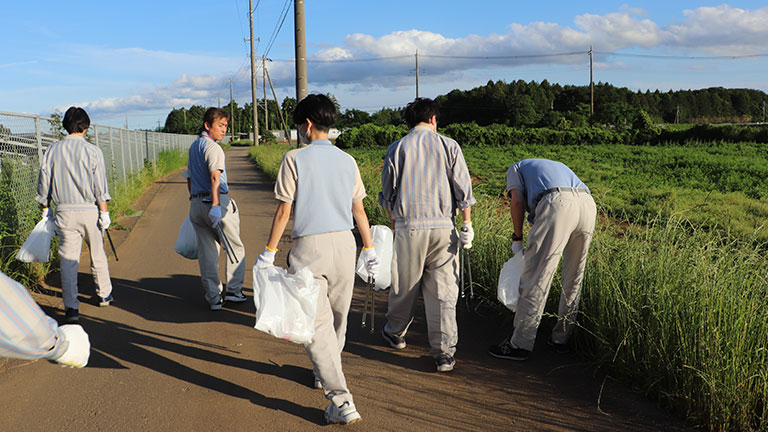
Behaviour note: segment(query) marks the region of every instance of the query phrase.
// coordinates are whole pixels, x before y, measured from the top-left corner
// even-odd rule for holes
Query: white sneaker
[[[361,417],[357,411],[354,404],[350,402],[346,402],[338,407],[332,403],[325,409],[325,419],[328,424],[351,424],[360,421]]]
[[[224,295],[224,300],[230,302],[244,302],[248,299],[247,298],[244,294],[240,293],[235,293],[227,292],[225,296]]]
[[[323,388],[320,380],[316,377],[314,379],[314,388],[317,389],[321,389]]]

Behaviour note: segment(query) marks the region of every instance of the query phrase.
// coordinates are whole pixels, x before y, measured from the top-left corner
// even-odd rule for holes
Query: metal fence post
[[[36,141],[38,156],[38,167],[42,161],[43,156],[42,145],[42,139],[40,125],[40,116],[35,116],[35,131]]]
[[[124,143],[122,137],[122,133],[121,135],[121,140],[120,144],[121,154],[122,170],[123,178],[123,182],[124,184],[127,180],[126,163],[125,158],[126,160],[125,154],[124,147],[125,149]],[[112,127],[109,127],[110,141],[114,141],[114,132]]]

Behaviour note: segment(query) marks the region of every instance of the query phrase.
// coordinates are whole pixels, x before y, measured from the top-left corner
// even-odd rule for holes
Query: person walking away
[[[191,202],[189,216],[196,234],[198,246],[198,261],[205,298],[211,310],[221,310],[225,301],[242,302],[247,300],[242,290],[245,273],[245,248],[240,237],[240,217],[238,205],[229,195],[224,150],[216,143],[226,136],[229,117],[226,110],[219,108],[209,108],[204,115],[203,129],[189,149],[188,172],[189,178],[187,179]],[[225,271],[227,280],[225,293],[220,279],[218,266],[220,245],[226,240],[219,238],[220,231],[225,236],[231,246],[236,263],[226,260]]]
[[[567,343],[573,330],[577,314],[579,297],[589,247],[596,223],[596,206],[589,189],[570,168],[560,162],[543,159],[527,159],[515,163],[508,169],[506,190],[510,198],[510,212],[514,227],[512,252],[525,254],[525,265],[520,281],[520,294],[511,337],[489,348],[489,353],[495,357],[514,360],[526,360],[533,349],[537,331],[554,275],[561,257],[563,258],[562,271],[562,291],[558,311],[558,320],[548,341],[559,352],[568,352]],[[525,211],[531,225],[526,246],[523,252],[523,228]]]
[[[313,371],[330,404],[324,412],[327,423],[351,424],[361,420],[341,367],[341,353],[344,347],[348,314],[354,288],[356,244],[351,230],[355,219],[363,244],[362,256],[369,276],[375,279],[379,267],[372,241],[368,219],[362,201],[366,194],[356,162],[353,158],[333,145],[328,139],[328,130],[336,120],[337,112],[334,104],[326,95],[310,94],[299,102],[294,112],[294,119],[300,139],[307,146],[289,151],[283,158],[275,186],[275,196],[280,202],[275,214],[267,245],[255,264],[258,269],[273,265],[279,242],[293,209],[292,246],[288,256],[289,270],[293,272],[304,267],[309,268],[320,287],[313,339],[305,348],[313,365]]]
[[[90,342],[87,334],[78,323],[59,326],[53,318],[47,316],[34,301],[26,288],[0,271],[0,357],[28,360],[47,359],[55,361],[63,366],[81,368],[87,365],[90,352]]]
[[[85,110],[79,107],[70,107],[65,113],[62,124],[69,135],[49,147],[43,156],[37,186],[36,200],[42,207],[43,218],[48,215],[51,202],[55,207],[55,223],[59,241],[58,249],[61,261],[61,280],[66,323],[79,323],[79,308],[77,274],[83,239],[90,250],[91,272],[95,281],[98,306],[108,306],[113,300],[112,287],[104,245],[104,232],[111,224],[107,203],[111,199],[108,189],[103,153],[98,147],[85,140],[84,135],[90,125],[90,119]]]
[[[392,288],[389,294],[387,322],[382,331],[383,338],[392,348],[401,349],[406,347],[405,335],[414,318],[416,304],[419,294],[423,294],[430,349],[439,372],[451,371],[455,364],[454,357],[458,340],[456,317],[456,305],[458,297],[458,245],[460,240],[464,248],[471,248],[474,233],[471,222],[471,207],[476,201],[472,193],[471,178],[461,150],[457,142],[436,132],[437,120],[439,114],[437,104],[431,99],[424,98],[413,101],[406,107],[405,118],[410,131],[406,136],[390,145],[387,150],[382,171],[382,191],[379,196],[379,203],[387,210],[395,230],[392,269]],[[455,228],[455,216],[457,209],[462,213],[463,223],[458,235]]]

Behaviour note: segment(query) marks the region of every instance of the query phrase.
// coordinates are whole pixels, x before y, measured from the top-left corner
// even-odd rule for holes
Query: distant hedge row
[[[679,144],[709,142],[747,142],[768,143],[768,127],[732,125],[700,125],[685,129],[666,130],[641,119],[630,129],[620,129],[592,126],[565,129],[539,128],[519,128],[496,124],[481,127],[474,123],[452,124],[439,129],[441,133],[454,139],[463,146],[504,146],[524,144],[562,145],[615,144],[655,145],[670,143]],[[359,127],[348,129],[339,136],[335,144],[341,148],[365,148],[387,146],[407,134],[408,130],[405,125],[395,126],[378,126],[374,124],[366,124]]]

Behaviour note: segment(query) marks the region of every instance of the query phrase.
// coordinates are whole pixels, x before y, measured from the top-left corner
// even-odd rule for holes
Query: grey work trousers
[[[200,270],[203,289],[205,293],[205,297],[209,304],[217,304],[221,298],[222,288],[218,266],[219,262],[220,242],[218,230],[213,227],[208,215],[212,206],[211,202],[203,202],[201,198],[192,198],[190,208],[190,219],[196,234],[198,245],[198,263]],[[220,225],[232,248],[238,263],[231,263],[228,257],[225,262],[225,269],[227,281],[226,288],[229,293],[241,293],[246,268],[245,257],[245,249],[240,236],[240,223],[239,210],[234,200],[225,194],[220,196],[220,202],[222,214]]]
[[[556,343],[566,343],[573,330],[578,309],[579,294],[581,289],[589,246],[594,232],[596,217],[596,207],[592,196],[586,192],[572,191],[551,192],[542,198],[536,206],[536,217],[528,236],[525,252],[525,264],[520,283],[520,294],[517,311],[514,320],[514,331],[510,341],[513,346],[531,351],[533,346],[554,275],[561,257],[563,258],[562,273],[562,291],[558,312],[558,322],[552,332],[552,340]]]
[[[415,311],[419,294],[423,295],[430,348],[430,354],[434,357],[444,354],[455,355],[458,338],[458,330],[456,320],[456,305],[459,291],[458,282],[458,236],[455,229],[450,228],[442,229],[400,229],[395,231],[392,267],[392,287],[389,294],[387,317],[388,321],[383,329],[388,333],[404,337],[415,316]]]
[[[55,215],[56,229],[60,239],[58,248],[61,262],[61,274],[63,301],[65,308],[79,309],[77,277],[83,239],[87,244],[90,251],[91,271],[96,286],[97,296],[104,298],[110,295],[112,291],[112,287],[104,245],[104,231],[98,228],[99,210],[94,205],[94,209],[57,211]]]
[[[345,402],[354,403],[346,382],[341,363],[341,354],[345,341],[348,313],[350,308],[354,285],[356,245],[352,232],[348,230],[295,238],[288,259],[292,273],[307,266],[320,286],[315,323],[315,331],[312,341],[305,348],[313,365],[315,376],[320,380],[326,397],[338,407]]]

